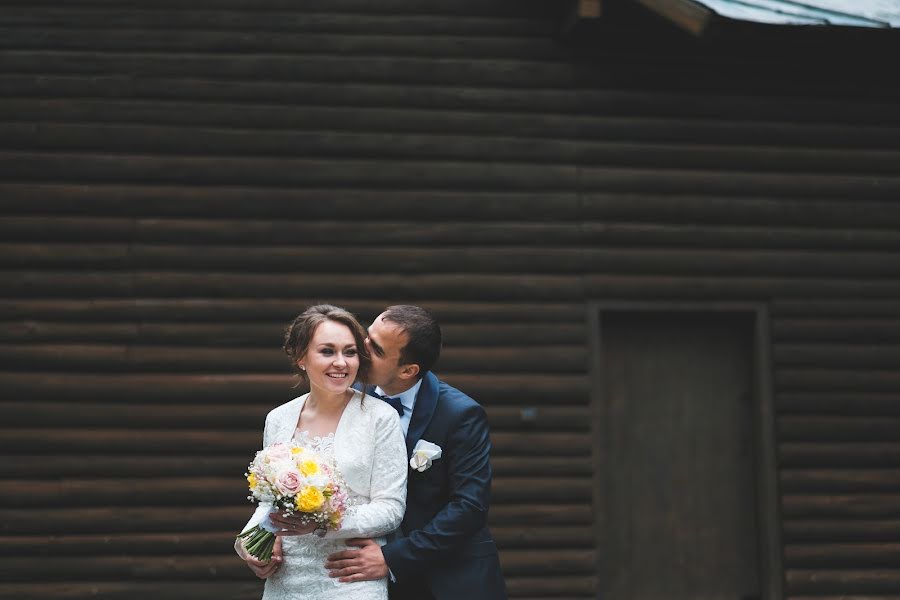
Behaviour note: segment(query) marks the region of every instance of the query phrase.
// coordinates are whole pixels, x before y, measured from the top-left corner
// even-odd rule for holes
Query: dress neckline
[[[335,430],[324,437],[327,438],[329,434],[332,438],[340,429],[350,404],[357,400],[357,396],[362,399],[363,394],[357,390],[354,389],[351,397],[345,405],[343,410],[335,426]],[[308,437],[309,431],[300,429],[300,421],[302,417],[302,413],[310,394],[308,393],[302,397],[302,401],[296,420],[292,437],[305,433]],[[324,436],[313,436],[320,439]]]

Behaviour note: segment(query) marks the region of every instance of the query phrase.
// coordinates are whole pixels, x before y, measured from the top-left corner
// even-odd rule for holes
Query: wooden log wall
[[[787,596],[792,598],[900,595],[900,231],[900,117],[892,100],[842,98],[796,89],[679,89],[657,76],[659,56],[626,57],[625,67],[577,56],[553,39],[559,23],[554,3],[510,1],[202,0],[195,2],[70,0],[6,3],[0,8],[0,320],[0,446],[0,598],[258,598],[261,586],[230,552],[231,538],[248,513],[241,473],[259,443],[264,413],[293,396],[280,347],[281,327],[306,304],[327,299],[369,318],[390,302],[421,303],[440,316],[448,341],[438,372],[486,405],[494,433],[496,479],[491,517],[512,598],[593,598],[597,587],[592,521],[586,302],[592,300],[751,300],[771,303]],[[534,422],[521,417],[530,407],[539,408]]]

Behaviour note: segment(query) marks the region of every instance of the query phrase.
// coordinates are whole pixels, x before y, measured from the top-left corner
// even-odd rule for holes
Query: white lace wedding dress
[[[346,549],[345,540],[354,537],[375,538],[384,543],[381,537],[397,528],[401,522],[405,508],[407,465],[407,451],[397,412],[381,400],[356,394],[347,406],[334,433],[323,438],[310,438],[306,432],[296,432],[296,441],[334,459],[349,488],[351,504],[340,530],[328,533],[323,539],[314,535],[282,536],[283,565],[275,574],[266,580],[263,600],[387,600],[387,580],[342,583],[329,576],[323,564],[329,554]],[[294,434],[306,395],[273,410],[267,417],[264,435],[264,447],[279,441],[289,442]],[[267,511],[261,506],[244,530],[261,519]]]

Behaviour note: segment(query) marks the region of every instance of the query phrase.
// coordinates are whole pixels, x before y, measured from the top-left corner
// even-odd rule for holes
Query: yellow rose
[[[295,498],[295,502],[298,509],[303,512],[314,512],[320,509],[324,503],[325,498],[321,491],[313,487],[305,487]]]
[[[306,460],[299,465],[299,469],[302,474],[307,477],[316,474],[319,470],[318,464],[314,461],[310,460]]]
[[[248,484],[250,489],[254,489],[257,485],[258,481],[256,476],[253,474],[251,474],[247,476],[247,478]]]

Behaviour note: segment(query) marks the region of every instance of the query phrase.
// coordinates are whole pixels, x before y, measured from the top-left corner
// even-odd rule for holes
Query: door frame
[[[771,322],[768,304],[744,302],[617,301],[594,301],[587,304],[587,332],[590,351],[589,384],[591,430],[592,440],[602,440],[591,444],[593,472],[592,499],[594,508],[598,563],[597,572],[601,574],[602,548],[599,543],[600,532],[606,529],[602,522],[607,514],[602,473],[614,466],[605,464],[604,430],[606,422],[606,400],[603,396],[602,347],[601,314],[612,312],[652,312],[669,313],[688,312],[729,313],[751,317],[753,324],[753,359],[751,378],[754,384],[753,429],[758,539],[757,545],[760,591],[760,600],[783,600],[783,573],[782,559],[780,495],[778,479],[774,404],[772,389]]]

